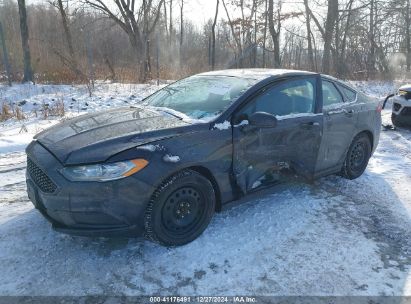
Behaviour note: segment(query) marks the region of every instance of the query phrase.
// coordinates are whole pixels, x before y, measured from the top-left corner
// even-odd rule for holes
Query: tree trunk
[[[310,22],[310,16],[308,4],[308,0],[304,0],[305,9],[306,17],[307,40],[308,46],[308,55],[309,67],[311,71],[316,71],[316,69],[314,61],[314,56],[313,52],[311,35],[312,35],[311,27]]]
[[[18,0],[19,13],[20,19],[20,29],[21,33],[22,45],[24,61],[24,73],[23,82],[33,81],[33,72],[31,64],[31,60],[29,42],[29,34],[27,20],[27,16],[26,9],[25,0]]]
[[[368,78],[369,78],[374,75],[376,63],[376,59],[375,38],[375,23],[374,19],[375,13],[375,0],[371,0],[370,3],[370,13],[369,34],[369,42],[370,48],[368,56],[367,65],[367,72]]]
[[[410,28],[411,24],[410,7],[410,0],[405,0],[407,1],[406,10],[406,50],[407,52],[406,56],[406,60],[407,72],[410,72],[411,70],[411,45]]]
[[[257,6],[258,4],[256,0],[253,1],[254,13],[254,41],[253,58],[253,66],[255,69],[257,62],[257,33],[258,29],[257,22]]]
[[[172,6],[173,2],[174,1],[170,0],[169,13],[169,32],[170,40],[169,42],[171,46],[172,41],[173,37],[172,39],[173,33],[173,28],[172,11]]]
[[[280,32],[276,30],[274,25],[273,0],[268,0],[268,16],[269,30],[273,41],[274,51],[274,67],[278,69],[281,65],[280,56],[280,44],[279,40],[280,36]]]
[[[267,31],[268,15],[267,10],[268,12],[268,0],[265,0],[265,18],[264,25],[263,42],[263,68],[266,68],[266,45]]]
[[[164,15],[166,36],[170,35],[169,34],[168,28],[167,9],[166,1],[163,2]]]
[[[0,23],[0,43],[2,44],[3,58],[5,68],[9,86],[12,86],[11,74],[9,60],[8,61],[8,56],[6,44],[3,29],[1,21]]]
[[[184,29],[184,23],[183,14],[184,4],[184,0],[181,0],[180,15],[180,38],[179,49],[180,63],[180,67],[182,66],[183,58],[183,47]]]
[[[68,25],[67,15],[63,5],[62,0],[58,0],[57,2],[58,4],[58,8],[62,19],[62,23],[65,36],[69,52],[72,67],[78,77],[80,75],[79,73],[78,66],[75,54],[71,32]]]
[[[225,10],[229,25],[230,25],[231,32],[235,41],[237,48],[237,50],[238,54],[235,54],[235,57],[236,67],[242,67],[242,57],[243,49],[241,41],[241,37],[240,40],[236,35],[236,34],[233,23],[230,17],[226,4],[224,0],[222,0],[222,3]]]
[[[328,0],[328,9],[325,27],[324,40],[324,47],[322,65],[322,69],[323,73],[328,74],[330,73],[331,53],[331,47],[334,31],[335,23],[337,19],[338,15],[338,0]]]
[[[215,46],[216,42],[215,31],[216,23],[217,23],[219,4],[219,0],[217,0],[216,3],[216,8],[214,20],[212,25],[211,50],[211,69],[214,70],[215,68]]]
[[[352,7],[354,0],[350,0],[348,6],[348,10],[346,20],[343,37],[341,43],[339,57],[337,60],[337,75],[344,78],[347,72],[345,57],[346,57],[346,50],[349,27],[351,23]]]

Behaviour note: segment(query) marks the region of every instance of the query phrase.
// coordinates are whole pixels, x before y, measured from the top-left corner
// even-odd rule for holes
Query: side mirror
[[[273,115],[265,112],[255,112],[248,117],[249,124],[252,126],[262,128],[272,128],[277,126],[277,122],[278,122],[277,118]]]

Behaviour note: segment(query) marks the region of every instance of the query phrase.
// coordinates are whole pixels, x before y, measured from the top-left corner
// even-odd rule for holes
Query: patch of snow
[[[149,144],[146,145],[138,146],[137,149],[144,150],[152,152],[159,151],[165,151],[165,147],[162,147],[164,146],[157,144],[155,145]]]
[[[260,180],[256,180],[253,184],[251,188],[254,189],[262,185],[262,181]]]
[[[230,122],[226,120],[227,121],[221,122],[223,123],[218,123],[214,125],[214,128],[220,130],[226,130],[231,128],[231,124]]]
[[[249,121],[247,120],[243,120],[238,124],[234,125],[234,127],[239,127],[244,125],[248,125],[249,123]]]
[[[292,114],[284,115],[280,116],[276,115],[277,120],[282,120],[296,118],[303,117],[307,117],[320,116],[324,114],[322,113],[296,113]]]
[[[180,161],[180,157],[179,156],[175,156],[167,154],[165,156],[164,154],[163,160],[166,162],[176,163]]]
[[[137,149],[142,150],[144,150],[152,152],[156,151],[156,146],[152,145],[145,145],[137,147]]]

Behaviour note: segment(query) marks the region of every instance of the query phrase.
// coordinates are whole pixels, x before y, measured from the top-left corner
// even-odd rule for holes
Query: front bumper
[[[407,99],[403,96],[396,95],[393,99],[393,106],[392,111],[393,117],[398,123],[406,125],[411,125],[411,99]]]
[[[33,142],[28,147],[26,151],[31,164],[36,170],[31,167],[26,171],[27,190],[29,198],[37,209],[51,222],[54,229],[64,233],[86,236],[142,236],[144,229],[144,216],[145,208],[154,190],[152,186],[136,178],[135,175],[119,180],[107,182],[70,182],[57,171],[63,167],[58,160],[39,143]],[[50,181],[56,187],[49,187]],[[44,185],[45,181],[49,184]]]

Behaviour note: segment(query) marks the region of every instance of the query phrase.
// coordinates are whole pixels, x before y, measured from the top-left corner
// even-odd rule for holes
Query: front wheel
[[[209,180],[197,172],[190,170],[183,170],[168,179],[156,190],[146,208],[145,217],[145,230],[147,238],[160,244],[166,246],[177,246],[186,244],[192,241],[202,234],[210,222],[215,210],[215,194],[213,186]]]
[[[355,137],[350,146],[345,159],[341,172],[342,176],[348,179],[355,179],[362,175],[366,168],[368,164],[369,159],[371,156],[371,142],[369,138],[366,134],[362,133]]]

